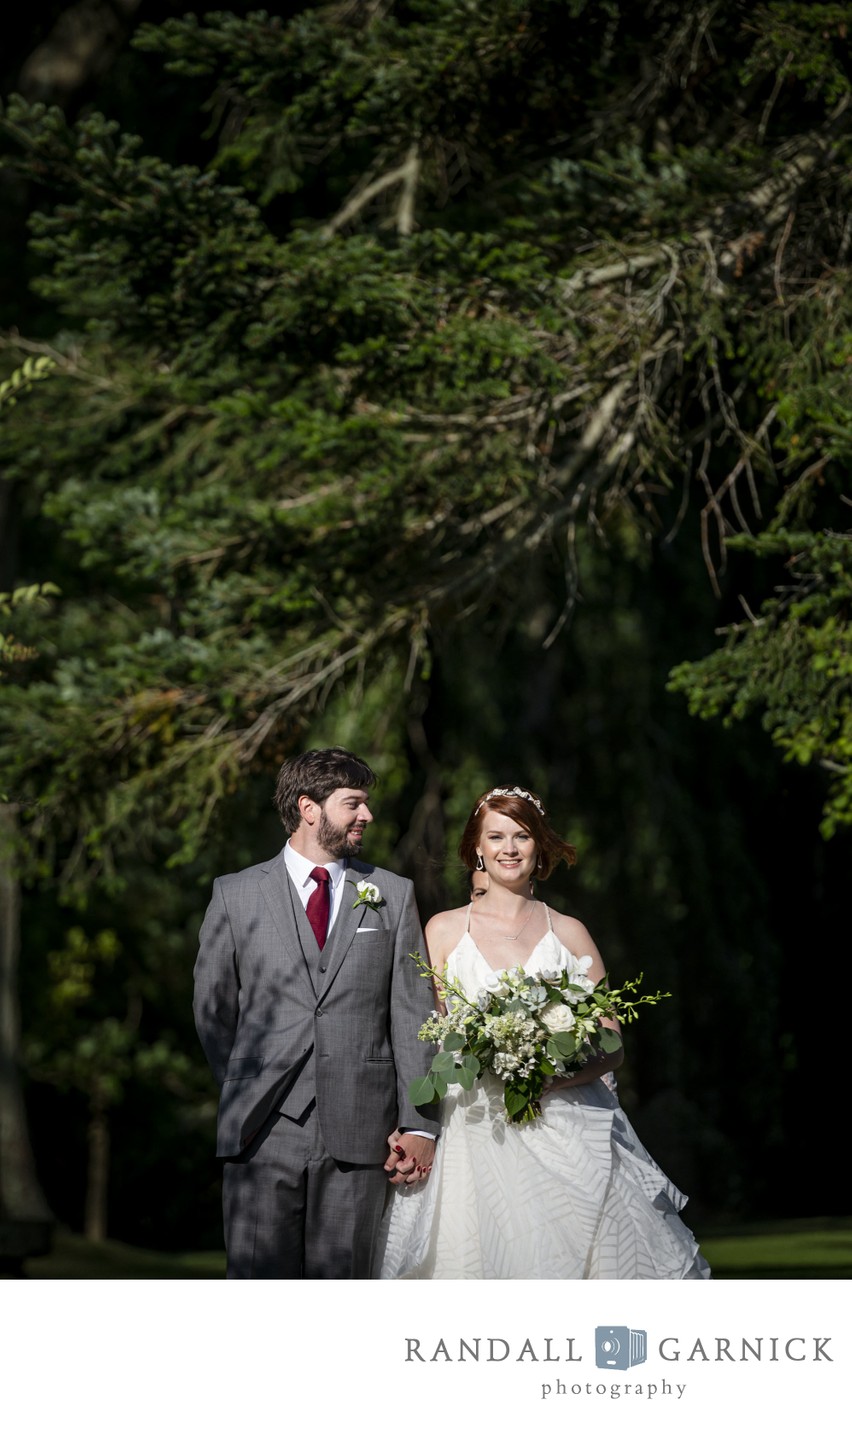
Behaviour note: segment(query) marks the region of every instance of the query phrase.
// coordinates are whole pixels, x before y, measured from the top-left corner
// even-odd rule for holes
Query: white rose
[[[568,1005],[554,1002],[549,1005],[539,1014],[541,1021],[548,1030],[553,1033],[571,1030],[575,1024],[575,1015]]]
[[[361,901],[368,904],[380,901],[380,891],[377,886],[365,881],[357,883],[357,892]]]

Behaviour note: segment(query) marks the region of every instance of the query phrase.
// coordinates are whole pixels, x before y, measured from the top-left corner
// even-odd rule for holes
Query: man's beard
[[[333,825],[322,810],[320,818],[317,838],[319,845],[332,859],[343,859],[360,853],[363,837],[363,825],[340,827]]]

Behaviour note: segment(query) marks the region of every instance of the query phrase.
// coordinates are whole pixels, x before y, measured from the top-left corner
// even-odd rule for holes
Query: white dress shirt
[[[326,861],[319,864],[305,857],[292,847],[289,838],[284,849],[285,866],[305,910],[311,895],[318,886],[310,875],[315,867],[323,867],[328,871],[330,880],[330,907],[328,929],[330,933],[341,906],[344,891],[346,866],[343,860]]]

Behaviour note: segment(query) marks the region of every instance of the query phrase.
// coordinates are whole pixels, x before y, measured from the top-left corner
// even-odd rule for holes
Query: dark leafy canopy
[[[12,163],[59,197],[33,224],[41,294],[68,317],[51,347],[9,339],[10,367],[34,349],[55,359],[56,374],[3,422],[5,472],[60,545],[63,595],[49,620],[37,615],[39,660],[10,668],[2,692],[6,786],[30,806],[30,838],[62,849],[68,882],[104,871],[114,846],[178,822],[177,857],[193,853],[219,800],[296,742],[305,719],[344,681],[397,663],[410,678],[428,663],[430,636],[487,607],[512,606],[520,578],[540,556],[560,553],[566,574],[561,623],[576,596],[578,543],[666,533],[697,502],[708,573],[723,571],[729,537],[770,522],[761,550],[792,557],[792,585],[707,661],[676,676],[700,714],[761,708],[785,752],[830,764],[837,782],[826,826],[849,820],[848,641],[841,492],[848,458],[850,81],[846,5],[517,0],[463,7],[451,0],[302,7],[289,19],[223,14],[175,19],[138,37],[177,73],[209,81],[209,135],[218,145],[207,170],[166,164],[96,113],[69,125],[60,113],[12,100],[2,120]]]

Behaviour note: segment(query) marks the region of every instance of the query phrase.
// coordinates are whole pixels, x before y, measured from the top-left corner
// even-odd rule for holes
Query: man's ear
[[[321,805],[306,795],[300,795],[297,802],[302,821],[308,826],[312,826],[317,822],[321,809]]]

